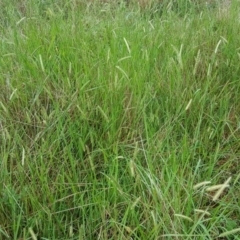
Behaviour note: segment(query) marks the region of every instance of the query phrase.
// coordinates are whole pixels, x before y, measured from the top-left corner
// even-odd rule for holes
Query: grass
[[[240,147],[239,139],[240,109],[239,94],[240,90],[239,41],[240,25],[238,13],[240,2],[234,1],[228,12],[219,11],[217,7],[207,7],[189,2],[187,8],[182,4],[162,4],[160,9],[156,4],[144,9],[133,4],[86,3],[79,1],[30,1],[2,0],[1,5],[0,94],[0,191],[0,239],[149,239],[239,239],[240,213],[239,197],[240,177],[239,155]]]

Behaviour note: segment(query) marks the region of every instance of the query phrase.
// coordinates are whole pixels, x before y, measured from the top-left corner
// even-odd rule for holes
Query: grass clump
[[[1,5],[0,122],[1,193],[0,210],[0,235],[2,239],[198,239],[236,239],[239,232],[239,147],[239,115],[240,105],[238,99],[240,89],[239,76],[239,36],[238,2],[233,2],[229,13],[221,14],[218,8],[196,10],[190,6],[180,14],[168,5],[162,5],[161,14],[153,7],[145,10],[136,5],[73,1],[56,3],[51,1],[31,2],[2,1]]]

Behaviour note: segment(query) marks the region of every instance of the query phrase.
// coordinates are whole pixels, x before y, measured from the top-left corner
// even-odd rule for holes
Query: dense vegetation
[[[240,231],[240,165],[239,161],[240,147],[239,134],[240,122],[240,39],[239,2],[233,1],[229,9],[217,4],[205,4],[195,1],[163,1],[145,5],[132,2],[85,2],[78,0],[60,1],[28,1],[2,0],[0,4],[0,154],[0,239],[50,239],[137,239],[141,240],[174,239],[239,239]]]

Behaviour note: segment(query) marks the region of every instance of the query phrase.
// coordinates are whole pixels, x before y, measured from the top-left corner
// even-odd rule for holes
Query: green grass
[[[239,163],[240,145],[240,105],[239,96],[240,92],[239,37],[240,31],[239,2],[233,2],[228,14],[218,11],[218,7],[207,7],[188,2],[188,6],[174,2],[160,5],[155,4],[150,8],[144,9],[133,4],[84,3],[80,1],[26,1],[2,0],[0,6],[0,93],[0,239],[73,239],[133,239],[137,240],[178,239],[239,239],[240,213],[240,167]],[[215,192],[208,188],[228,181],[229,187],[223,186],[224,192],[213,202]],[[197,184],[205,181],[212,182],[197,188]]]

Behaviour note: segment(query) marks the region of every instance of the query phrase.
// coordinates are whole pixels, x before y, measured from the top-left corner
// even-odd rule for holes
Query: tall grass
[[[175,8],[174,2],[144,9],[135,4],[70,1],[5,1],[1,1],[0,117],[0,157],[1,161],[0,182],[0,239],[207,239],[239,239],[240,212],[239,201],[239,137],[240,109],[239,94],[240,90],[239,41],[240,24],[238,13],[238,2],[233,2],[229,12],[222,13],[217,7],[198,7],[190,2],[187,9],[182,5]]]

